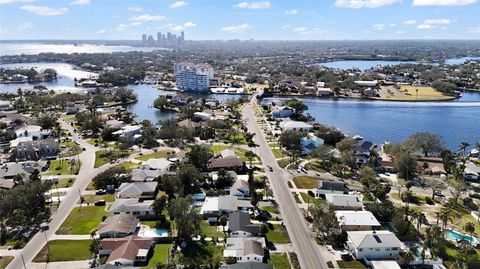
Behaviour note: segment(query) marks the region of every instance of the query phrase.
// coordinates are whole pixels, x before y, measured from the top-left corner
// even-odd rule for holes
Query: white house
[[[251,204],[249,200],[244,200],[240,199],[236,196],[225,195],[227,196],[210,197],[206,197],[205,201],[201,208],[200,213],[206,216],[211,217],[218,217],[223,215],[232,213],[237,211],[250,212],[253,210],[253,206]]]
[[[380,231],[351,231],[347,232],[348,239],[347,242],[347,246],[352,254],[357,259],[379,260],[390,259],[395,259],[399,257],[401,246],[400,240],[392,232],[385,230]]]
[[[319,87],[321,88],[317,88],[317,94],[320,96],[328,96],[333,94],[333,91],[329,88]]]
[[[242,198],[249,197],[250,195],[250,191],[248,182],[241,179],[237,179],[230,189],[230,195],[235,196]]]
[[[466,162],[465,165],[464,175],[465,179],[469,180],[476,181],[480,179],[480,167],[475,164],[476,163],[470,162]]]
[[[360,196],[356,195],[338,194],[332,193],[327,193],[329,194],[325,194],[326,201],[330,208],[334,210],[362,210],[364,205],[363,204],[362,199]]]
[[[248,262],[263,262],[264,252],[264,248],[266,247],[265,238],[261,237],[231,237],[227,238],[226,245],[223,255],[225,257],[236,257],[237,263]]]
[[[380,227],[381,225],[371,212],[367,211],[343,211],[337,210],[335,213],[337,220],[342,230],[347,231],[361,231],[372,230],[377,227]]]
[[[293,108],[286,106],[279,106],[281,107],[275,106],[272,110],[271,115],[276,118],[287,118],[291,116],[295,113],[295,110]]]
[[[150,170],[167,171],[171,171],[173,163],[170,161],[164,158],[151,158],[146,161],[145,164],[142,165],[142,169],[145,170]]]
[[[319,147],[324,144],[324,140],[323,139],[316,136],[312,133],[308,133],[306,137],[302,137],[300,140],[300,144],[301,146],[302,152],[306,154],[310,152],[314,149]]]
[[[16,136],[18,138],[28,137],[33,139],[34,140],[42,139],[42,138],[51,134],[51,130],[42,130],[41,126],[35,125],[25,125],[15,130]]]
[[[113,135],[117,135],[122,137],[137,138],[134,136],[139,135],[140,135],[141,131],[141,126],[139,125],[126,125],[122,127],[121,128],[121,129],[112,133]]]
[[[145,216],[151,216],[155,215],[152,207],[154,200],[146,200],[141,202],[137,199],[116,199],[114,203],[110,206],[109,213],[112,215],[119,215],[124,214],[128,215],[130,214],[138,217]]]
[[[313,127],[312,125],[305,122],[297,121],[284,121],[280,123],[280,128],[284,131],[310,131],[314,128]]]

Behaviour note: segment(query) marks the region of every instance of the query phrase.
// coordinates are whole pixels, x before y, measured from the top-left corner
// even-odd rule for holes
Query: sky
[[[217,0],[188,0],[184,1],[162,0],[0,0],[0,40],[23,39],[68,39],[127,40],[140,39],[143,33],[150,34],[156,37],[157,32],[176,32],[185,31],[186,40],[242,39],[269,40],[308,40],[379,39],[480,39],[480,0],[273,0],[269,1]]]

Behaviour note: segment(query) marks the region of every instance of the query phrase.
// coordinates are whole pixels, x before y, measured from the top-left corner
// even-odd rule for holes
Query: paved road
[[[16,269],[25,268],[22,259],[22,254],[26,264],[26,268],[30,268],[30,262],[43,247],[47,240],[53,239],[55,232],[61,225],[79,200],[80,194],[87,186],[94,176],[112,166],[110,165],[105,165],[99,168],[94,169],[95,155],[96,148],[92,145],[79,138],[77,134],[73,132],[73,128],[67,123],[62,120],[60,120],[62,127],[72,134],[72,140],[78,142],[81,147],[87,149],[78,156],[82,164],[82,165],[78,175],[72,187],[65,196],[57,211],[52,217],[49,230],[45,232],[40,232],[35,235],[22,250],[21,249],[6,269]]]
[[[288,187],[287,182],[290,178],[290,174],[285,170],[279,167],[263,135],[255,117],[253,105],[256,99],[255,95],[249,103],[245,105],[242,112],[243,118],[246,122],[246,126],[250,132],[255,134],[254,139],[259,148],[255,151],[260,157],[264,165],[274,168],[272,173],[267,169],[266,174],[268,178],[277,202],[279,203],[280,209],[288,232],[292,242],[293,248],[299,260],[301,268],[306,269],[327,269],[326,262],[322,256],[318,246],[315,241],[303,215],[297,205]]]

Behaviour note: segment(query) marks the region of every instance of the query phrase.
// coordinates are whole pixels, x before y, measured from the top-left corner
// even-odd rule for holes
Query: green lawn
[[[107,194],[105,195],[85,195],[83,196],[84,200],[84,203],[93,203],[100,200],[104,200],[107,202],[114,202],[115,200],[115,195],[111,194]]]
[[[302,189],[313,189],[317,187],[319,179],[315,177],[307,176],[296,176],[298,177],[294,177],[293,180],[297,188]]]
[[[64,146],[65,147],[62,151],[64,152],[64,156],[73,156],[81,153],[82,151],[82,149],[72,141],[61,142],[60,146]]]
[[[48,250],[46,246],[36,255],[33,261],[36,262],[47,262],[47,253],[49,253],[49,261],[51,262],[66,261],[85,260],[89,259],[92,256],[89,250],[89,246],[92,240],[54,240],[48,242]]]
[[[278,207],[270,206],[264,206],[266,207],[262,207],[261,209],[270,213],[279,214],[280,212],[279,213],[279,209]]]
[[[183,264],[191,268],[201,268],[201,265],[207,265],[215,262],[221,262],[223,259],[223,247],[218,246],[214,243],[210,242],[203,244],[199,242],[191,242],[176,255],[175,254],[174,261],[175,264]]]
[[[323,173],[327,172],[321,165],[318,161],[313,161],[306,164],[305,163],[305,168],[309,170],[311,170]]]
[[[285,157],[285,156],[282,150],[278,148],[274,148],[276,149],[271,149],[273,154],[275,158],[280,158]]]
[[[63,178],[59,180],[58,184],[54,185],[52,185],[52,189],[59,188],[66,188],[70,187],[74,184],[75,180],[75,178]]]
[[[95,152],[95,162],[94,167],[97,168],[102,166],[108,163],[110,160],[105,156],[106,150],[99,150]]]
[[[146,161],[152,158],[164,158],[173,153],[175,151],[167,150],[164,150],[160,151],[149,154],[148,154],[135,158],[142,161]]]
[[[147,266],[143,267],[145,269],[157,269],[156,265],[159,264],[167,264],[168,260],[168,256],[171,245],[172,244],[156,244],[155,247],[153,256],[151,257]]]
[[[201,230],[203,235],[207,237],[224,237],[225,235],[224,233],[217,230],[219,226],[211,226],[206,220],[202,220],[204,221],[201,221]]]
[[[284,159],[278,160],[277,162],[280,167],[284,168],[290,164],[291,163],[293,162],[289,159],[291,158],[286,158]]]
[[[102,222],[102,217],[107,215],[107,213],[104,206],[83,206],[81,207],[75,207],[65,221],[61,226],[56,232],[58,234],[89,234]]]
[[[52,160],[50,164],[49,169],[44,173],[47,175],[73,175],[77,174],[80,168],[80,166],[76,160],[74,164],[74,166],[70,165],[70,160],[68,159],[67,159],[60,160]]]
[[[315,202],[315,197],[310,196],[309,194],[304,192],[300,192],[301,195],[305,203],[311,203],[311,204]]]
[[[277,224],[273,224],[273,230],[269,230],[266,236],[266,237],[269,242],[281,244],[286,244],[291,242],[287,231],[285,227],[281,225]]]
[[[270,255],[270,259],[268,260],[268,264],[273,265],[274,268],[277,269],[291,269],[291,266],[286,254],[282,253],[271,253]]]
[[[347,268],[351,269],[356,268],[366,269],[367,267],[360,262],[358,261],[346,261],[338,260],[337,263],[340,268]]]
[[[14,257],[10,256],[0,256],[0,269],[3,269],[7,267],[9,263],[13,260]]]

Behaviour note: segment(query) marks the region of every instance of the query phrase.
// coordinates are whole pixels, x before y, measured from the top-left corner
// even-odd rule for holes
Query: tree
[[[143,146],[150,149],[151,148],[158,147],[159,145],[160,144],[156,141],[157,135],[157,130],[152,124],[149,120],[143,120],[141,123],[142,127],[141,128],[141,132],[143,140]]]
[[[431,226],[426,228],[426,231],[424,243],[424,250],[429,249],[431,254],[434,259],[438,257],[443,250],[445,246],[445,241],[444,234],[441,228],[437,225],[433,225]]]
[[[158,98],[154,100],[153,105],[156,108],[161,110],[165,110],[165,109],[170,107],[171,104],[169,100],[164,96],[159,96]]]
[[[58,117],[56,114],[50,113],[45,113],[37,117],[37,122],[39,126],[43,129],[53,129],[59,125],[58,121]]]
[[[108,185],[112,185],[116,187],[120,186],[121,183],[126,182],[129,180],[128,171],[121,165],[117,165],[115,166],[110,168],[105,171],[100,173],[94,177],[92,181],[93,181],[96,189],[106,189]]]
[[[410,152],[406,150],[401,150],[397,155],[394,162],[394,166],[397,171],[399,171],[398,176],[407,180],[408,180],[412,179],[415,175],[416,163],[416,159]]]
[[[420,228],[422,224],[428,224],[428,221],[424,213],[420,212],[413,212],[412,215],[412,219],[416,221],[416,228],[417,232],[420,232]]]
[[[313,208],[312,206],[311,213],[313,216],[313,226],[317,232],[317,237],[319,237],[322,241],[326,242],[331,243],[333,236],[341,233],[341,230],[338,221],[334,212],[323,205],[317,202]]]
[[[93,239],[90,244],[89,247],[89,249],[90,253],[94,254],[98,253],[99,249],[99,240],[97,239]]]
[[[467,222],[464,227],[464,229],[469,235],[473,237],[473,236],[475,232],[475,225],[471,222]]]
[[[368,211],[372,212],[376,219],[383,222],[390,222],[392,219],[395,209],[394,205],[393,204],[390,200],[386,200],[381,203],[370,203],[366,204],[366,207]]]
[[[252,167],[252,162],[255,157],[256,157],[255,153],[253,153],[253,152],[249,150],[250,151],[246,151],[245,153],[245,157],[248,159],[250,167]]]
[[[424,155],[426,157],[431,153],[437,152],[438,154],[443,148],[443,144],[444,144],[442,139],[439,135],[428,132],[418,132],[409,138],[408,138],[405,144],[411,146],[415,150],[420,150]]]
[[[217,174],[216,188],[219,189],[224,189],[232,185],[234,180],[232,176],[231,176],[229,172],[222,168],[221,170],[220,168]]]
[[[466,154],[466,149],[471,145],[467,142],[461,142],[460,147],[459,145],[460,151],[464,152],[463,153],[464,158]]]
[[[336,144],[336,148],[341,152],[350,151],[352,151],[357,142],[354,138],[348,137],[341,140],[341,141]]]
[[[465,182],[464,180],[452,179],[451,181],[450,179],[450,184],[451,188],[449,188],[449,190],[452,195],[452,196],[454,203],[458,203],[458,200],[462,194],[466,192],[468,188],[468,186]]]
[[[219,218],[219,223],[222,227],[222,231],[225,233],[226,232],[225,227],[226,226],[227,226],[228,221],[228,217],[224,215]]]
[[[288,131],[283,132],[280,136],[278,141],[280,145],[284,148],[289,151],[299,151],[300,149],[300,141],[301,139],[304,135],[304,133],[297,131],[288,130]]]
[[[159,216],[163,216],[163,212],[166,206],[167,200],[165,195],[162,195],[154,200],[154,202],[152,206],[153,212],[154,210],[155,215]]]
[[[301,114],[306,110],[308,109],[308,106],[306,105],[301,101],[297,99],[293,98],[294,99],[290,99],[285,102],[285,105],[294,109],[296,114]]]
[[[200,181],[204,178],[203,177],[199,172],[195,166],[189,163],[180,164],[177,170],[177,177],[179,178],[180,186],[180,195],[184,196],[185,195],[194,193],[194,188],[198,183]]]
[[[445,188],[445,184],[441,181],[433,178],[429,178],[425,180],[425,184],[432,189],[432,194],[431,199],[434,200],[436,194],[440,192]]]
[[[332,161],[334,157],[333,154],[334,147],[327,145],[321,145],[320,147],[313,149],[310,153],[311,156],[317,159],[319,159],[325,161]]]
[[[195,166],[199,171],[206,171],[208,162],[213,156],[213,154],[209,146],[203,145],[193,145],[191,148],[190,152],[187,153],[188,159],[189,157],[189,162]]]
[[[176,225],[177,233],[177,238],[182,241],[190,242],[193,236],[200,232],[200,219],[199,215],[195,212],[192,206],[194,201],[190,195],[186,197],[180,197],[176,198],[170,202],[168,209],[171,219],[175,221]]]

